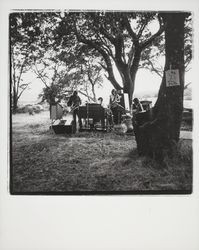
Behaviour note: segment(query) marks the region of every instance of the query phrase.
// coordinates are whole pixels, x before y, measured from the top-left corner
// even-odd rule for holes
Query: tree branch
[[[86,94],[80,90],[78,90],[79,93],[87,97],[88,98],[89,98],[93,101],[95,100],[90,96]]]
[[[16,89],[16,71],[15,73],[16,69],[14,60],[14,56],[12,54],[12,65],[13,75],[13,79],[12,84],[13,82],[13,87],[15,90],[16,91],[15,87]]]
[[[27,88],[30,84],[31,82],[27,83],[26,85],[21,91],[17,97],[18,100],[22,94]]]
[[[54,81],[55,81],[58,74],[58,70],[60,65],[59,64],[58,62],[56,65],[55,63],[54,70],[54,74],[52,78],[52,85]]]
[[[115,45],[116,40],[111,34],[107,32],[105,28],[101,25],[100,27],[100,31],[111,43]]]
[[[158,15],[158,19],[160,26],[158,31],[148,39],[146,41],[142,42],[140,46],[141,46],[142,49],[146,48],[148,46],[159,36],[163,33],[165,29],[165,25],[164,25],[160,16],[161,15]]]
[[[152,61],[149,59],[148,60],[149,64],[151,65],[152,71],[153,71],[158,74],[162,79],[163,76],[163,72],[161,75],[160,71],[155,68]]]
[[[127,14],[123,14],[123,23],[124,23],[127,30],[129,34],[133,40],[134,43],[138,45],[139,43],[139,42],[138,38],[136,34],[133,30],[131,26],[127,16],[125,15]]]
[[[22,72],[23,74],[23,70],[25,63],[26,59],[26,55],[25,58],[21,66],[20,71],[18,78],[17,85],[16,84],[17,88],[17,97],[18,95],[19,83],[20,83]]]
[[[192,83],[190,82],[184,85],[184,90],[188,88],[188,86]]]
[[[34,63],[35,69],[36,69],[35,71],[32,67],[33,72],[38,76],[47,88],[49,88],[49,87],[46,82],[42,75],[39,71],[37,67],[36,63]],[[44,71],[43,69],[42,73]]]
[[[138,36],[137,34],[138,40],[140,38],[147,24],[146,19],[145,21],[142,25],[139,31],[138,32]]]
[[[119,68],[121,68],[125,67],[125,64],[122,59],[123,58],[122,53],[122,49],[124,45],[124,43],[122,35],[119,35],[116,40],[115,47],[115,61]]]
[[[128,58],[129,56],[128,63],[128,67],[130,68],[133,62],[134,55],[135,51],[135,47],[133,43],[132,45],[129,53],[129,54]]]
[[[88,39],[87,39],[82,35],[79,34],[77,30],[76,29],[76,34],[78,41],[88,45],[89,47],[93,48],[99,52],[103,57],[106,63],[107,67],[107,71],[109,75],[108,78],[109,80],[116,89],[121,89],[121,87],[117,81],[116,80],[114,76],[113,69],[110,57],[109,56],[106,51],[102,48],[101,44],[95,41]]]

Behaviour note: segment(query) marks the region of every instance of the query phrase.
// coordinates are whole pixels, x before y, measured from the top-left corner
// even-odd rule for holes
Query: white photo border
[[[194,250],[199,249],[198,237],[199,233],[199,170],[198,166],[199,136],[199,117],[198,79],[199,39],[198,35],[199,15],[199,4],[197,0],[181,1],[175,1],[171,0],[163,1],[156,0],[152,1],[143,0],[135,1],[131,0],[121,1],[114,0],[88,1],[53,1],[37,0],[31,1],[19,0],[1,0],[0,5],[0,32],[1,36],[0,45],[0,91],[1,95],[0,102],[1,125],[0,138],[0,219],[0,249],[4,250],[11,249],[27,249],[54,249],[127,249],[166,250],[170,249],[181,250]],[[10,124],[9,111],[9,65],[8,48],[9,44],[8,27],[8,17],[10,12],[15,9],[28,10],[42,9],[46,10],[71,9],[89,10],[93,9],[116,10],[165,10],[172,11],[176,10],[191,11],[194,17],[194,33],[193,86],[194,114],[193,145],[194,150],[193,191],[192,195],[144,195],[86,196],[14,196],[9,194],[9,128]]]

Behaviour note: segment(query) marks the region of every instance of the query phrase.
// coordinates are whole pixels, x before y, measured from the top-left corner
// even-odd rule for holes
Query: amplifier
[[[56,135],[57,134],[72,134],[73,132],[73,126],[71,125],[52,125],[52,128]]]

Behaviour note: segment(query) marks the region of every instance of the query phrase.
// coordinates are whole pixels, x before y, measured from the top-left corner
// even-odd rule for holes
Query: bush
[[[44,109],[42,105],[36,104],[38,105],[27,104],[27,105],[19,107],[17,110],[17,113],[29,113],[30,115],[36,113],[41,113],[39,112],[44,111]]]

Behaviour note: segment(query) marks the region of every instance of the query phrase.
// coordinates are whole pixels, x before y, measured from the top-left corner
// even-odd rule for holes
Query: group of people
[[[124,95],[122,90],[117,90],[113,89],[110,96],[109,101],[108,109],[112,118],[110,121],[114,125],[120,124],[122,120],[122,115],[125,114],[125,108],[124,99]],[[82,122],[79,116],[79,107],[82,103],[77,91],[74,91],[72,95],[70,97],[68,103],[67,101],[67,105],[71,107],[71,111],[73,112],[73,118],[75,128],[76,126],[76,120],[78,116],[78,121],[80,129],[82,126]],[[134,104],[136,108],[137,111],[141,111],[143,109],[141,104],[137,98],[134,99]],[[98,99],[98,104],[102,105],[103,107],[103,99],[104,98],[100,97]]]
[[[79,107],[82,103],[81,98],[79,96],[77,91],[74,91],[72,95],[70,97],[68,103],[67,101],[67,105],[71,107],[71,111],[73,112],[73,120],[75,128],[76,126],[76,122],[78,116],[78,121],[80,129],[82,126],[82,122],[79,115]],[[98,99],[98,104],[103,105],[103,99],[104,98],[100,97]]]

